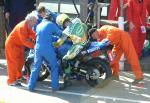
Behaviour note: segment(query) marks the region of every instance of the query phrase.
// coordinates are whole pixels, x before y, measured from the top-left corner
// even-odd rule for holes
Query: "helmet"
[[[61,14],[57,16],[56,21],[57,24],[63,26],[65,21],[70,19],[68,15],[64,14]]]

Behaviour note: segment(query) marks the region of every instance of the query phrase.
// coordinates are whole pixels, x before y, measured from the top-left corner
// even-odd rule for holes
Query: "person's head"
[[[64,14],[61,14],[57,16],[56,21],[57,24],[63,27],[64,30],[69,24],[70,22],[70,19],[68,15]]]
[[[40,16],[44,18],[46,15],[46,8],[43,6],[38,6],[37,11]]]
[[[96,28],[93,28],[89,30],[88,34],[90,37],[91,38],[95,40],[99,39],[99,34]]]
[[[31,28],[35,25],[36,25],[38,17],[36,17],[38,16],[33,13],[29,13],[25,18],[25,19],[27,22],[30,28],[31,26]]]

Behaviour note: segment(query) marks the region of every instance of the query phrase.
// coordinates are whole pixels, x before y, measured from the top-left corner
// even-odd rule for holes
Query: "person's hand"
[[[60,38],[58,41],[53,43],[53,46],[57,48],[61,46],[64,42],[64,40]]]
[[[127,3],[123,5],[123,9],[126,9],[128,7],[128,3]]]
[[[8,12],[5,13],[5,18],[8,20],[10,16],[10,13]]]
[[[58,42],[54,42],[53,45],[56,49],[57,48],[60,46]]]
[[[134,31],[132,30],[136,27],[135,26],[131,21],[129,24],[129,30],[132,31]]]
[[[68,37],[70,37],[73,43],[79,43],[81,40],[81,38],[75,35],[71,35]]]

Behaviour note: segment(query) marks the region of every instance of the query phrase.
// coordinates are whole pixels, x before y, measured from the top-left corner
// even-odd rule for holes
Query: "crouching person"
[[[37,26],[36,33],[37,33],[36,36],[37,36],[36,41],[35,50],[34,63],[34,67],[32,69],[30,77],[28,84],[28,87],[29,91],[33,91],[36,85],[36,83],[40,70],[41,65],[43,62],[43,60],[45,60],[50,64],[51,70],[51,86],[53,91],[61,89],[59,87],[59,68],[57,62],[56,54],[52,43],[52,35],[55,34],[60,34],[62,33],[58,27],[53,23],[48,20],[49,16],[45,16],[41,23]]]
[[[98,47],[103,48],[105,46],[109,45],[109,44],[113,45],[112,54],[113,52],[113,60],[111,61],[111,65],[113,72],[113,79],[119,79],[119,61],[122,54],[124,53],[127,60],[130,64],[132,68],[131,68],[135,76],[135,80],[132,83],[132,84],[136,84],[140,82],[143,78],[143,73],[140,66],[137,54],[136,53],[136,52],[131,39],[128,33],[118,28],[112,26],[106,25],[104,26],[103,26],[99,29],[91,29],[89,32],[89,33],[93,39],[95,39],[100,42],[100,46]]]

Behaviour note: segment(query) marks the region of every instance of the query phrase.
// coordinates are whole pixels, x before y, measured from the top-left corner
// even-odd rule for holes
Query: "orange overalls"
[[[99,29],[97,30],[99,34],[100,39],[97,41],[100,41],[105,38],[108,38],[113,46],[114,46],[112,51],[115,55],[114,59],[111,63],[112,71],[113,71],[113,75],[114,75],[118,76],[119,74],[119,62],[120,58],[123,53],[125,54],[125,56],[130,64],[133,72],[135,75],[136,79],[141,79],[143,77],[143,73],[142,73],[138,58],[134,47],[131,39],[128,33],[119,29],[119,28],[114,27],[112,26],[106,25],[104,26],[103,26]]]
[[[111,0],[109,11],[108,18],[108,20],[118,20],[118,18],[120,15],[120,0]],[[128,1],[129,0],[123,0],[123,2],[125,5]],[[126,11],[124,11],[125,13],[124,14],[126,15]]]
[[[146,33],[142,33],[141,26],[146,26],[147,22],[145,21],[147,21],[147,17],[146,4],[146,0],[143,0],[143,2],[139,3],[138,0],[131,0],[129,1],[128,10],[128,20],[129,24],[131,21],[134,25],[135,26],[131,32],[130,30],[130,33],[135,49],[139,58],[141,57],[143,46],[146,36]]]
[[[8,79],[7,81],[8,85],[13,83],[14,82],[18,79],[21,78],[22,74],[21,75],[23,64],[24,66],[24,47],[34,48],[34,43],[29,40],[29,38],[30,38],[35,40],[35,32],[30,28],[29,27],[26,21],[23,21],[18,24],[17,24],[8,37],[5,43],[5,53],[8,66]]]
[[[149,17],[150,15],[150,0],[145,0],[147,6],[147,10]]]
[[[147,9],[148,15],[149,17],[150,15],[150,0],[146,0]],[[149,26],[150,26],[150,24],[146,25]]]

